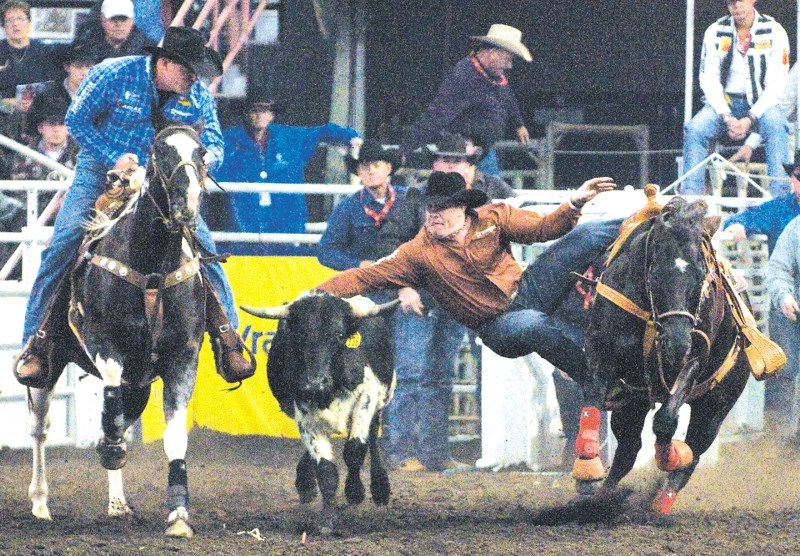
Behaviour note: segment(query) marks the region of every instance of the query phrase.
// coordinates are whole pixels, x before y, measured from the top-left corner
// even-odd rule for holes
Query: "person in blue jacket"
[[[341,144],[352,147],[360,146],[362,141],[355,130],[332,123],[311,127],[292,126],[272,123],[280,110],[277,102],[257,93],[248,98],[244,125],[227,129],[224,133],[225,149],[224,163],[214,177],[221,182],[276,183],[305,183],[304,169],[320,143]],[[307,210],[305,194],[261,193],[229,193],[229,217],[224,226],[228,231],[263,233],[305,233]],[[303,251],[286,245],[251,243],[235,243],[228,246],[233,253],[241,255],[296,254]]]

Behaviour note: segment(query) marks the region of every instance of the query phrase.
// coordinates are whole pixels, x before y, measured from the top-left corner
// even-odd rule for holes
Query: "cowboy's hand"
[[[730,233],[734,241],[742,241],[746,239],[747,235],[745,228],[742,224],[735,223],[727,227],[724,231]]]
[[[526,126],[522,126],[516,129],[516,135],[519,143],[523,144],[527,144],[530,140],[530,136]]]
[[[740,147],[734,155],[729,158],[729,162],[736,162],[740,160],[745,162],[749,162],[751,158],[753,153],[753,148],[746,144]]]
[[[424,306],[418,292],[414,288],[408,287],[403,287],[398,292],[398,297],[400,300],[400,309],[405,313],[413,312],[421,316],[424,316]]]
[[[606,191],[610,191],[616,188],[616,184],[611,177],[599,177],[588,180],[581,185],[577,190],[573,192],[570,198],[572,205],[578,208],[582,208],[587,202],[591,200],[599,194]]]
[[[781,311],[785,317],[792,321],[796,321],[797,319],[796,313],[800,311],[800,307],[794,297],[790,295],[786,295],[781,303]]]
[[[133,153],[126,153],[119,157],[114,166],[112,170],[135,170],[138,166],[138,156]]]
[[[364,268],[370,266],[375,262],[371,260],[361,260],[359,263],[358,268]]]

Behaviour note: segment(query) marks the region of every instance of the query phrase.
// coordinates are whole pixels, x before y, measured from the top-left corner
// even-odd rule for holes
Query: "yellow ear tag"
[[[352,349],[358,348],[361,343],[361,336],[359,332],[356,332],[348,338],[345,343],[346,347]]]

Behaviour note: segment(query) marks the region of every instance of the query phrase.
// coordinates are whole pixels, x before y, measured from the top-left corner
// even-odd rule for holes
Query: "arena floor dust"
[[[197,536],[189,540],[164,538],[166,463],[160,443],[132,446],[125,471],[127,496],[136,513],[132,519],[113,520],[105,515],[106,479],[92,449],[50,448],[48,467],[52,524],[32,518],[27,494],[31,454],[30,450],[0,450],[0,555],[121,555],[144,554],[229,555],[272,554],[555,554],[726,554],[796,554],[800,548],[800,459],[797,452],[760,439],[725,446],[718,466],[698,471],[677,502],[669,520],[654,519],[645,509],[658,472],[636,472],[622,483],[631,492],[615,512],[607,508],[588,516],[575,510],[572,482],[567,475],[508,472],[465,472],[452,475],[392,472],[393,497],[388,507],[376,508],[369,500],[357,508],[344,508],[332,533],[320,529],[316,510],[300,509],[293,485],[299,442],[258,437],[233,437],[196,429],[190,434],[189,475],[191,498],[191,518]],[[461,446],[457,455],[463,459],[474,456],[475,446]],[[308,531],[305,544],[301,544],[303,530]]]

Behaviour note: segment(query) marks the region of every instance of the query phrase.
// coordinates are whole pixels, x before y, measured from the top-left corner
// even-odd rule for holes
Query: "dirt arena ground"
[[[30,478],[30,451],[0,451],[0,555],[122,555],[389,554],[544,554],[651,555],[672,554],[797,554],[800,546],[800,462],[796,450],[778,448],[763,439],[725,446],[718,466],[700,470],[680,496],[670,519],[656,520],[644,509],[658,473],[654,471],[633,473],[623,484],[631,492],[617,512],[604,509],[587,523],[573,508],[573,484],[567,475],[511,472],[466,472],[451,475],[392,473],[393,498],[387,508],[377,508],[368,501],[359,507],[343,509],[337,525],[330,535],[319,530],[316,511],[300,510],[293,484],[295,459],[299,452],[298,442],[257,437],[232,437],[196,429],[190,434],[189,477],[192,500],[190,512],[196,536],[188,541],[164,538],[166,463],[160,443],[132,446],[125,474],[128,499],[137,515],[121,522],[106,517],[106,480],[93,451],[58,447],[49,450],[50,507],[54,522],[40,522],[31,516],[27,488]],[[474,456],[475,446],[462,446],[456,455],[464,460]],[[301,543],[302,530],[308,531],[305,545]]]

